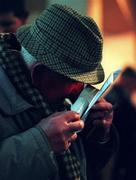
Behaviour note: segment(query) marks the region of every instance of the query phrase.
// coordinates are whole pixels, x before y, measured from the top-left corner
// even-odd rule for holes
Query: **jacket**
[[[45,134],[38,128],[34,125],[39,121],[40,117],[32,106],[21,97],[17,92],[5,74],[2,68],[0,68],[0,82],[1,86],[0,91],[0,97],[1,101],[0,106],[0,180],[7,180],[11,179],[18,180],[25,179],[25,180],[29,179],[38,180],[47,179],[53,175],[57,171],[57,167],[55,163],[55,159],[53,157],[53,153],[47,139]]]

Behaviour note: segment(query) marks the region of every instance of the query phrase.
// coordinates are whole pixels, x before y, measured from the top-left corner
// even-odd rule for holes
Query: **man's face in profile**
[[[12,12],[7,12],[9,13],[0,14],[0,33],[4,33],[11,32],[15,33],[18,27],[19,27],[24,24],[24,21],[20,18],[15,16]]]

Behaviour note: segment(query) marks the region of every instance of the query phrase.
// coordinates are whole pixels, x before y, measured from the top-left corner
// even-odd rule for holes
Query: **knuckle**
[[[76,112],[72,111],[70,111],[72,116],[74,117],[72,118],[80,118],[80,114]]]
[[[77,138],[77,133],[74,133],[71,138],[71,140],[76,140]]]

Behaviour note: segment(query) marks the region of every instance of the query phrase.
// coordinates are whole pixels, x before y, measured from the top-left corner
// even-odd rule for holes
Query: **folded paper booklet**
[[[82,91],[77,99],[73,105],[72,103],[71,110],[77,112],[81,115],[82,120],[84,120],[85,121],[91,108],[100,97],[102,97],[102,95],[106,93],[107,89],[109,89],[111,85],[112,85],[114,81],[118,76],[121,72],[121,69],[119,69],[117,70],[110,74],[110,75],[99,90],[92,86],[86,85],[84,89]]]

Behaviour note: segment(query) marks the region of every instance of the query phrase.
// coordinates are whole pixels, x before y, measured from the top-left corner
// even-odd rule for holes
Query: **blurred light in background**
[[[132,11],[130,7],[131,5],[130,1],[124,0],[88,0],[88,8],[87,15],[92,16],[98,24],[102,31],[104,36],[104,44],[103,59],[102,63],[105,70],[106,77],[113,71],[119,68],[119,67],[123,67],[127,65],[127,64],[131,64],[135,63],[135,38],[135,34]]]
[[[39,14],[40,12],[46,8],[48,4],[48,0],[26,0],[27,9],[29,10],[30,14],[29,18],[28,19],[28,23],[32,22]]]
[[[56,3],[58,3],[70,6],[79,12],[84,15],[86,14],[87,2],[89,1],[85,0],[49,0],[49,5]]]

